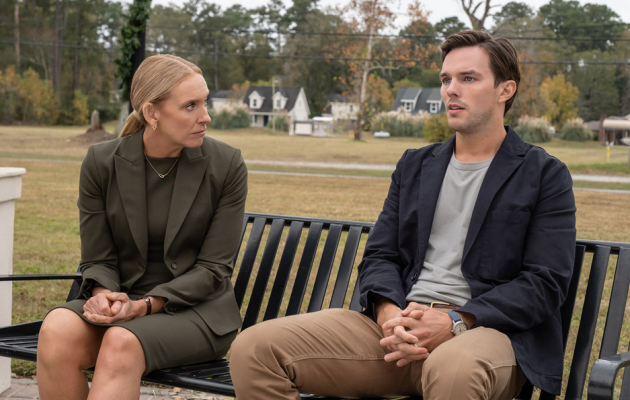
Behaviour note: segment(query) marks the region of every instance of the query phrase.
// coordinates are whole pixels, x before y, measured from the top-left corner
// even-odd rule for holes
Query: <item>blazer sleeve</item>
[[[381,296],[394,302],[401,308],[405,308],[405,295],[401,275],[403,262],[399,251],[399,204],[400,186],[402,170],[407,153],[407,150],[399,161],[393,174],[388,194],[379,217],[367,242],[364,257],[358,267],[359,275],[360,303],[365,309],[364,313],[376,320],[374,301]]]
[[[233,262],[241,237],[241,232],[247,193],[247,169],[240,151],[236,151],[232,159],[220,198],[209,228],[206,234],[195,264],[190,270],[168,282],[157,286],[147,293],[148,296],[158,296],[165,299],[164,312],[171,313],[182,307],[191,307],[201,302],[219,296],[231,288],[230,280],[234,267]]]
[[[526,237],[521,270],[516,278],[509,282],[499,285],[469,301],[457,311],[472,313],[477,319],[477,326],[490,327],[504,332],[526,330],[543,322],[557,312],[565,300],[573,270],[576,238],[575,215],[576,210],[570,173],[564,164],[557,162],[543,174],[537,203],[531,218]]]
[[[118,266],[118,255],[107,219],[104,193],[102,189],[103,184],[98,171],[94,147],[90,146],[81,167],[79,186],[79,195],[78,204],[80,220],[81,256],[80,269],[83,279],[78,298],[89,298],[94,281],[115,293],[120,291],[120,282]]]

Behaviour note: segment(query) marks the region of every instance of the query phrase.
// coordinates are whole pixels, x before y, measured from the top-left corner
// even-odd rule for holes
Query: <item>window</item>
[[[257,99],[252,99],[252,106],[253,108],[257,107]]]
[[[440,104],[436,102],[432,102],[431,104],[430,102],[430,113],[437,113],[439,109],[439,106]]]
[[[349,111],[352,112],[353,112],[353,105],[351,105],[353,104],[349,105]]]
[[[404,105],[404,110],[407,112],[412,112],[412,103],[410,102],[405,102]]]
[[[281,101],[282,100],[278,99],[276,101],[276,109],[280,109],[281,107]]]

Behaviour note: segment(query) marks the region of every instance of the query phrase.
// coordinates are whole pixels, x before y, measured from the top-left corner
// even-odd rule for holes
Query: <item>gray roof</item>
[[[346,103],[350,102],[349,97],[350,96],[342,94],[334,93],[330,93],[327,99],[329,103],[337,102]]]
[[[422,88],[414,87],[409,87],[407,88],[402,88],[398,91],[401,95],[400,100],[403,101],[405,100],[410,101],[408,100],[414,101],[417,99],[418,95],[422,90]]]
[[[416,114],[421,110],[430,112],[430,105],[429,101],[441,101],[440,87],[436,88],[400,88],[397,93],[393,108],[394,112],[402,106],[404,101],[414,100],[416,95],[417,97],[413,111],[412,109],[412,114]],[[446,112],[445,106],[442,102],[439,111],[438,109],[438,114],[442,114]]]
[[[231,90],[213,90],[210,94],[210,98],[227,98],[230,96],[231,92]]]
[[[249,96],[255,91],[264,98],[263,103],[259,109],[250,110],[254,112],[267,113],[273,112],[272,95],[272,86],[255,86],[251,85],[248,89],[244,97],[243,102],[249,106]],[[282,95],[288,99],[284,108],[287,111],[291,111],[294,107],[301,89],[301,87],[276,87],[274,92],[281,92]]]

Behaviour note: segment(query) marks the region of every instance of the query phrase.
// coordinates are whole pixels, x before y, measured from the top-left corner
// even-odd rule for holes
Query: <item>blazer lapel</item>
[[[417,260],[421,263],[423,262],[429,239],[437,203],[443,180],[453,152],[453,148],[455,141],[455,134],[444,144],[433,151],[433,157],[425,159],[422,164],[420,175],[418,207],[418,245]]]
[[[165,256],[185,219],[195,198],[206,171],[210,156],[202,156],[201,147],[197,148],[184,148],[180,157],[169,213],[166,230],[164,248]]]
[[[144,165],[143,150],[142,133],[139,132],[132,135],[129,140],[121,155],[114,155],[114,161],[116,173],[116,178],[125,212],[133,238],[139,251],[145,262],[147,261],[148,241],[146,199],[145,164]]]
[[[464,247],[464,251],[462,259],[462,265],[472,246],[486,217],[490,206],[497,192],[523,161],[524,159],[523,155],[527,152],[527,147],[517,134],[510,128],[506,126],[507,135],[489,167],[482,184],[472,214]]]

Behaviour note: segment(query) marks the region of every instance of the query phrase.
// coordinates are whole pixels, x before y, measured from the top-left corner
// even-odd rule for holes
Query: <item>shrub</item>
[[[374,116],[370,124],[370,128],[371,132],[380,131],[385,131],[389,132],[391,136],[402,137],[418,137],[422,136],[423,127],[429,114],[425,112],[415,115],[403,111],[400,109],[397,111],[381,112]]]
[[[429,142],[433,143],[440,142],[445,142],[453,135],[454,131],[449,128],[448,121],[446,113],[441,115],[435,115],[427,119],[424,126],[423,131],[424,138]]]
[[[249,110],[245,104],[235,104],[233,105],[229,105],[223,108],[218,113],[214,110],[209,110],[210,115],[212,118],[211,126],[213,129],[222,130],[236,129],[249,127],[251,123],[251,117]]]
[[[17,100],[18,77],[15,71],[15,66],[9,66],[4,74],[0,69],[0,123],[12,123],[15,118],[16,110],[18,99]]]
[[[87,125],[90,121],[90,112],[88,106],[88,97],[79,90],[74,90],[74,98],[72,102],[73,120],[73,125]]]
[[[569,141],[581,141],[579,142],[590,140],[593,136],[590,130],[586,126],[581,118],[575,118],[567,120],[567,121],[561,130],[561,139]]]
[[[18,90],[19,106],[18,111],[23,122],[51,124],[55,123],[59,114],[59,103],[51,84],[48,81],[40,79],[39,74],[30,68],[19,77]]]
[[[273,130],[274,124],[275,120],[275,129],[281,131],[285,132],[289,132],[289,126],[290,124],[288,114],[285,112],[281,112],[272,117],[268,123],[266,127]]]
[[[551,141],[550,129],[551,127],[548,121],[543,118],[537,118],[528,116],[519,117],[515,130],[520,137],[525,141],[531,143],[538,143]]]

